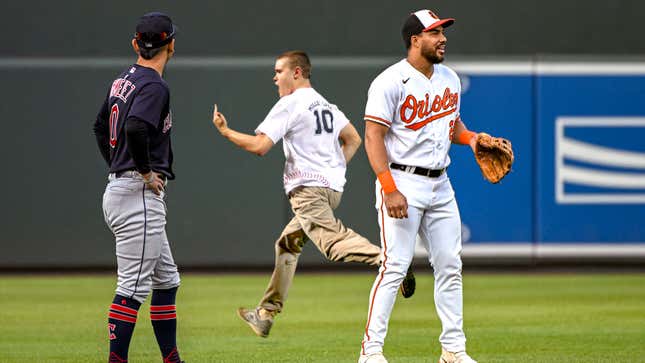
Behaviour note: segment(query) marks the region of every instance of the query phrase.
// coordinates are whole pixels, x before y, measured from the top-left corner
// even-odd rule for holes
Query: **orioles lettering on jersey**
[[[425,99],[419,100],[411,93],[405,99],[400,108],[400,119],[406,124],[406,128],[416,131],[432,121],[448,115],[456,111],[459,97],[458,93],[451,93],[450,88],[446,87],[442,97],[436,94],[431,107],[429,107],[429,94],[425,93]],[[435,114],[427,118],[431,112]],[[417,122],[412,122],[418,120]]]
[[[386,69],[376,77],[370,86],[364,116],[365,121],[377,123],[389,128],[384,140],[389,162],[438,170],[450,165],[449,151],[454,133],[455,120],[459,118],[461,99],[461,87],[458,75],[445,65],[435,64],[430,78],[416,70],[405,58]]]

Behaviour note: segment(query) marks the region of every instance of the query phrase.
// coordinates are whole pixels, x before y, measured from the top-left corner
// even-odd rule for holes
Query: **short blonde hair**
[[[289,51],[280,54],[277,59],[287,58],[290,68],[295,69],[296,67],[300,67],[304,78],[309,79],[311,72],[311,64],[308,56],[305,51],[297,50]]]

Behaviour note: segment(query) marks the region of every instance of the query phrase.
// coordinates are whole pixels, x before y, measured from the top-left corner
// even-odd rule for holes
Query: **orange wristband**
[[[390,170],[387,170],[377,175],[377,177],[380,183],[382,188],[385,193],[390,193],[396,191],[397,189]]]
[[[463,130],[460,134],[457,141],[460,144],[468,145],[470,142],[472,138],[476,136],[476,133],[472,131],[468,130]]]

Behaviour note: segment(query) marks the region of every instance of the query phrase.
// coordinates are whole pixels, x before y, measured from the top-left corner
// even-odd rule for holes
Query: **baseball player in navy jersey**
[[[434,270],[434,297],[436,309],[442,324],[442,331],[439,338],[442,348],[440,363],[476,363],[466,352],[466,340],[463,328],[461,240],[461,221],[453,190],[445,169],[451,164],[448,152],[452,143],[470,145],[474,152],[476,136],[474,132],[467,130],[460,118],[460,80],[455,72],[441,63],[444,58],[446,42],[445,28],[453,24],[455,19],[441,19],[430,10],[419,10],[408,17],[402,28],[403,39],[407,49],[407,57],[391,66],[378,75],[369,88],[365,116],[366,123],[365,146],[372,169],[377,176],[376,187],[376,202],[384,259],[370,293],[367,322],[358,363],[382,363],[387,361],[383,354],[383,346],[397,290],[413,257],[417,234],[429,253],[429,260]]]
[[[172,168],[173,157],[170,138],[172,123],[169,88],[162,77],[165,66],[174,53],[176,27],[167,15],[156,12],[146,14],[139,19],[132,45],[138,56],[137,62],[129,67],[112,82],[105,101],[98,114],[94,126],[94,131],[100,151],[109,166],[109,180],[103,198],[103,208],[105,221],[115,236],[118,273],[116,293],[109,310],[108,321],[110,348],[109,363],[128,362],[128,350],[140,306],[151,292],[150,317],[164,363],[177,363],[181,362],[176,342],[176,319],[175,298],[180,280],[165,231],[166,220],[165,187],[168,179],[174,179]]]
[[[291,51],[281,54],[276,60],[274,81],[278,89],[280,99],[255,131],[256,135],[248,135],[230,129],[224,115],[214,109],[213,122],[222,135],[237,146],[258,155],[265,155],[278,141],[282,140],[286,160],[283,179],[285,190],[295,215],[275,242],[276,259],[273,274],[264,295],[256,307],[251,309],[239,308],[238,314],[258,336],[267,337],[277,313],[281,312],[294,276],[299,256],[306,241],[310,239],[329,261],[360,262],[372,265],[379,265],[381,260],[381,249],[351,229],[347,228],[333,213],[340,203],[345,181],[346,164],[352,159],[361,142],[360,136],[342,111],[328,101],[311,86],[310,79],[311,64],[308,55],[301,51]],[[401,292],[407,297],[411,296],[414,290],[414,276],[408,273],[406,283],[408,289]]]

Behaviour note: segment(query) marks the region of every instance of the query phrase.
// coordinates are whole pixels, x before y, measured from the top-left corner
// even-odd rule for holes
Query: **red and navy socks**
[[[128,351],[131,339],[135,326],[137,318],[138,310],[141,304],[136,300],[118,295],[116,295],[110,307],[108,318],[108,323],[110,347],[109,363],[127,363]]]
[[[150,316],[154,332],[162,354],[164,363],[181,363],[176,342],[176,313],[175,300],[177,288],[163,290],[153,290],[150,309]],[[141,304],[136,300],[122,296],[116,295],[110,307],[108,318],[108,322],[110,345],[109,363],[127,363],[129,346],[137,320],[138,311]]]
[[[177,287],[164,290],[153,290],[150,309],[150,318],[157,341],[162,354],[164,363],[180,363],[181,361],[177,348],[176,339],[176,312],[175,299],[177,291]]]

